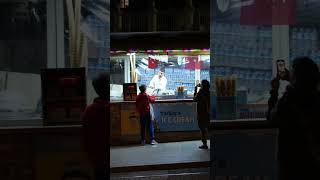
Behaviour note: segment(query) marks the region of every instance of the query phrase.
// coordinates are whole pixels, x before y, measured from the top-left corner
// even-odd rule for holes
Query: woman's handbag
[[[155,120],[154,112],[153,107],[153,105],[152,104],[148,105],[150,106],[150,111],[151,121],[154,122]]]
[[[151,122],[153,123],[155,132],[160,132],[160,127],[159,123],[156,119],[154,113],[153,106],[154,105],[150,104],[150,108]]]
[[[155,132],[160,132],[160,128],[159,124],[156,119],[155,117],[153,105],[151,103],[149,104],[150,110],[151,122],[153,123]]]

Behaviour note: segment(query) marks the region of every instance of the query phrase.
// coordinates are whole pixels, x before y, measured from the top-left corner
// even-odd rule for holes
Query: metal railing
[[[180,12],[166,11],[162,11],[157,14],[157,30],[160,31],[182,31],[183,29],[183,27],[178,24],[182,22],[179,22],[179,18]]]
[[[156,16],[154,20],[157,22],[153,22],[153,17],[155,14],[151,14],[147,12],[122,12],[121,19],[122,19],[121,24],[121,29],[116,30],[119,32],[139,32],[162,31],[184,31],[187,26],[184,21],[183,17],[180,12],[166,11],[161,11],[156,13]],[[195,29],[200,30],[201,28],[207,30],[209,29],[210,22],[210,18],[209,15],[200,15],[200,22]],[[156,27],[152,27],[154,23]]]
[[[149,26],[148,19],[148,14],[144,13],[124,13],[122,17],[122,31],[125,32],[143,32],[148,31],[148,24]]]

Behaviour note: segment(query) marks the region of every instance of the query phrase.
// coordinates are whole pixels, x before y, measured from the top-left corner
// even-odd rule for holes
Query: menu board
[[[124,83],[123,86],[123,95],[124,101],[135,101],[137,96],[137,84],[135,83]]]
[[[77,124],[81,121],[81,115],[84,110],[86,106],[86,89],[85,68],[62,68],[60,69],[43,69],[41,72],[41,78],[42,94],[44,123],[47,125]]]

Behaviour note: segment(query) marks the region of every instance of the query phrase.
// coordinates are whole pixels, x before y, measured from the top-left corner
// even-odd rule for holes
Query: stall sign
[[[155,119],[156,120],[159,127],[158,131],[162,132],[177,131],[197,131],[198,129],[196,110],[196,103],[192,102],[187,102],[183,103],[159,103],[153,104]]]
[[[58,69],[43,69],[41,72],[41,81],[42,93],[43,109],[44,123],[47,125],[80,124],[81,116],[86,106],[86,81],[85,68],[60,68]]]
[[[137,84],[135,83],[124,83],[123,86],[123,95],[124,101],[135,101],[137,96]]]

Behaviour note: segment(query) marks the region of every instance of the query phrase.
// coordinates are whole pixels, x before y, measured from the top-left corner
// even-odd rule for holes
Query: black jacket
[[[200,90],[196,95],[194,99],[197,103],[197,115],[199,128],[207,128],[209,127],[210,119],[210,91],[205,91],[202,89],[200,89]]]
[[[280,173],[281,179],[320,179],[320,169],[316,158],[320,153],[317,152],[319,148],[320,138],[320,97],[318,92],[307,92],[302,90],[298,90],[289,86],[283,97],[278,101],[276,105],[271,111],[270,120],[273,126],[279,128],[278,145],[278,154],[280,166]]]

